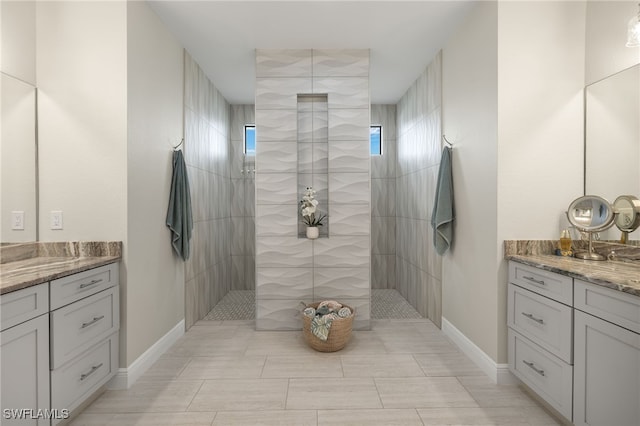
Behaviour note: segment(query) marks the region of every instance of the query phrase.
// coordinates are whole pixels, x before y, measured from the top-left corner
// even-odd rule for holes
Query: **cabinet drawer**
[[[113,263],[66,277],[51,281],[51,311],[83,298],[91,295],[110,287],[117,285],[119,280],[118,263]]]
[[[513,330],[509,328],[508,332],[509,356],[509,370],[566,418],[572,421],[572,393],[573,367],[551,354]]]
[[[39,285],[27,288],[4,294],[0,296],[0,330],[4,330],[48,312],[49,310],[49,283],[44,283]]]
[[[572,308],[509,283],[508,290],[508,326],[514,329],[542,347],[570,364],[572,363],[572,332],[573,328],[572,317]]]
[[[113,287],[104,291],[59,309],[51,313],[51,364],[53,369],[58,367],[96,343],[119,329],[119,287]]]
[[[638,333],[640,333],[640,297],[575,279],[575,308]]]
[[[510,260],[509,265],[509,282],[518,285],[534,292],[568,305],[572,305],[573,299],[573,279],[569,277],[515,262]]]
[[[118,332],[107,338],[64,365],[51,371],[51,396],[52,408],[73,410],[91,393],[95,391],[112,377],[117,372],[118,346]]]

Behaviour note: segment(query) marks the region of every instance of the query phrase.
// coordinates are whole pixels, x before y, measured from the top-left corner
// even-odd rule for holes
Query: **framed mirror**
[[[2,72],[0,76],[0,115],[2,125],[0,134],[1,190],[0,195],[1,217],[0,242],[5,244],[38,241],[37,185],[37,166],[36,103],[37,91],[35,87],[21,80]]]
[[[585,194],[596,194],[608,200],[614,200],[623,193],[640,198],[640,64],[639,64],[585,87]],[[622,234],[615,226],[599,234],[601,240],[620,242]],[[627,244],[640,244],[640,229],[628,234]]]

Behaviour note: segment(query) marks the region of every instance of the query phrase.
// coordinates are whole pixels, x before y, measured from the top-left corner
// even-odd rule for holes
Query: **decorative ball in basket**
[[[330,300],[322,302],[309,304],[303,311],[303,335],[306,342],[314,349],[321,352],[334,352],[343,349],[350,339],[355,312],[353,308],[339,303],[335,301]]]

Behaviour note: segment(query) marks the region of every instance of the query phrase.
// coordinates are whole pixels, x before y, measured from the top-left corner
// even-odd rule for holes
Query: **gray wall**
[[[195,61],[185,51],[185,103],[184,107],[185,131],[184,153],[190,184],[194,224],[190,259],[186,262],[185,273],[185,323],[187,330],[196,321],[203,318],[221,299],[229,290],[231,279],[231,245],[230,182],[229,140],[230,107],[224,98],[211,83]]]
[[[257,83],[256,96],[257,153],[256,160],[256,328],[276,330],[300,329],[299,303],[332,298],[352,306],[358,311],[354,327],[362,329],[370,328],[370,219],[371,215],[370,198],[369,126],[370,120],[369,81],[369,50],[313,50],[258,50],[256,56]],[[297,181],[297,96],[299,94],[328,93],[328,126],[329,148],[327,187],[320,181],[313,183],[317,190],[328,190],[330,225],[330,237],[311,240],[298,237],[298,204],[302,194]]]
[[[397,106],[397,152],[396,187],[396,288],[418,312],[440,326],[441,318],[442,265],[440,256],[436,254],[432,244],[433,236],[430,220],[441,154],[441,53],[439,53],[403,96]]]
[[[231,126],[230,167],[231,185],[230,189],[231,229],[231,290],[255,290],[255,284],[255,155],[245,155],[243,151],[244,137],[244,125],[254,124],[255,118],[254,105],[232,105],[230,111]]]
[[[396,156],[396,105],[371,105],[371,125],[383,125],[383,156],[371,156],[371,194],[372,216],[371,230],[372,250],[372,271],[371,284],[373,289],[396,289],[396,283]]]

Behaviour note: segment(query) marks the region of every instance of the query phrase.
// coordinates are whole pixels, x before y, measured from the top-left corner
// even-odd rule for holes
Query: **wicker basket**
[[[311,330],[311,318],[303,314],[303,335],[306,342],[314,349],[321,352],[333,352],[341,350],[348,342],[351,336],[353,320],[355,313],[354,309],[347,305],[343,305],[351,310],[351,315],[346,318],[337,317],[332,321],[327,340],[323,341],[314,335]],[[320,303],[313,303],[306,306],[316,309]]]

